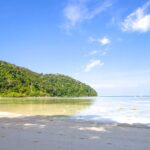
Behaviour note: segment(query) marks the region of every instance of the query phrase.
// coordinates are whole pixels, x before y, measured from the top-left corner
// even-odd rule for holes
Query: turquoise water
[[[132,124],[143,124],[150,125],[150,97],[98,97],[93,99],[93,104],[87,108],[81,111],[75,115],[75,118],[78,119],[94,120],[102,122],[114,122]]]

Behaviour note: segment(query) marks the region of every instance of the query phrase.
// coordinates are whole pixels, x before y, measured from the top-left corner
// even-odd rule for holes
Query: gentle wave
[[[148,97],[143,98],[137,97],[104,97],[99,97],[94,100],[93,105],[79,113],[75,115],[75,118],[78,119],[95,120],[101,122],[115,122],[119,123],[136,124],[142,124],[150,126],[150,98]]]

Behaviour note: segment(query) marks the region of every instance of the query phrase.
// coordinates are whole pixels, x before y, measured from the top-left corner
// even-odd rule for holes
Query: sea
[[[97,97],[93,98],[93,103],[87,108],[78,113],[74,116],[76,119],[89,120],[93,120],[98,122],[109,123],[133,124],[132,125],[138,124],[142,124],[148,126],[150,126],[150,97],[148,96],[143,97],[129,96],[110,96],[108,97]]]
[[[143,97],[131,96],[106,96],[104,97],[91,97],[73,98],[57,99],[53,98],[43,99],[36,99],[30,100],[25,98],[17,99],[13,99],[9,98],[9,100],[8,100],[1,98],[0,101],[0,117],[14,117],[19,115],[20,116],[39,116],[37,115],[44,116],[65,116],[69,118],[79,120],[83,120],[94,121],[104,123],[116,123],[134,125],[145,125],[150,127],[150,97],[148,96]]]

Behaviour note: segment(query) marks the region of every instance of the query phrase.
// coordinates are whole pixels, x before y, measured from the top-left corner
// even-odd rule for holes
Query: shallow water
[[[3,116],[5,112],[6,113],[11,114],[11,113],[23,115],[37,115],[58,116],[70,116],[74,119],[93,120],[100,122],[107,122],[111,123],[115,122],[119,123],[136,124],[142,124],[150,126],[150,97],[94,97],[92,98],[86,98],[62,99],[64,98],[58,99],[33,99],[0,99],[0,116]]]
[[[143,124],[150,125],[150,97],[98,97],[93,100],[94,101],[92,105],[86,109],[75,115],[76,120],[77,119],[96,120],[100,122],[114,122],[132,124]]]
[[[1,117],[4,113],[9,114],[29,115],[38,115],[57,116],[70,116],[75,114],[85,109],[91,105],[91,101],[86,99],[64,99],[28,99],[21,98],[17,99],[0,99],[0,113],[2,114]]]

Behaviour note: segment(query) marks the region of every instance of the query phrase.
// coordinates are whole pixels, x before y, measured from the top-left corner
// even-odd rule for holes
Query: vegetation
[[[89,86],[78,81],[70,77],[64,75],[58,74],[39,74],[31,71],[25,68],[19,67],[15,65],[2,61],[0,61],[0,96],[3,97],[16,97],[37,96],[49,96],[53,97],[58,96],[62,97],[67,96],[95,96],[97,95],[96,91]]]

